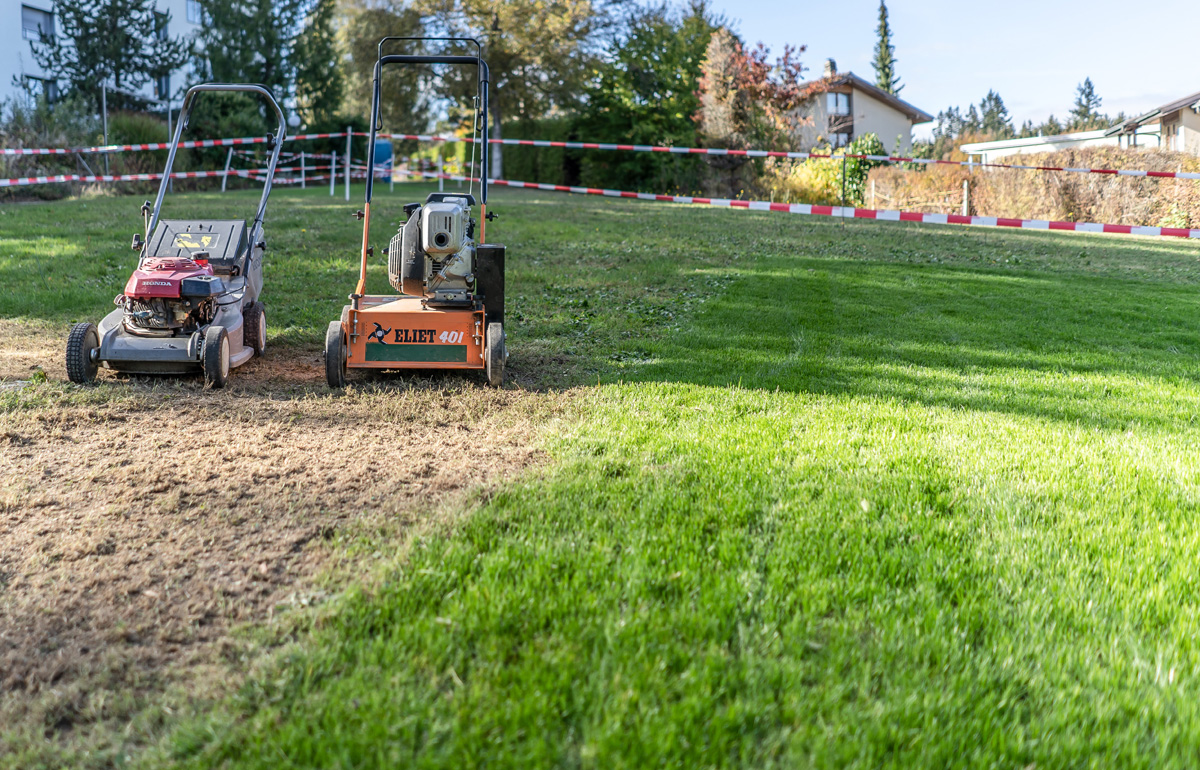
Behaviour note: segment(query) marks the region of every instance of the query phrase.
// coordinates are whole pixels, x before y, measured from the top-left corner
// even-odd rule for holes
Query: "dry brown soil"
[[[319,350],[277,349],[235,371],[226,391],[205,391],[199,379],[131,378],[102,373],[100,385],[82,389],[67,383],[62,361],[62,328],[36,328],[0,321],[0,383],[18,403],[0,411],[0,719],[35,719],[51,734],[104,715],[95,702],[98,690],[115,693],[157,690],[218,659],[233,627],[260,622],[336,587],[334,561],[344,576],[355,573],[357,563],[392,554],[412,528],[468,510],[479,495],[540,458],[532,443],[535,431],[562,412],[571,397],[520,388],[487,389],[477,377],[379,376],[335,396],[325,390]],[[20,389],[16,384],[33,377],[40,366],[49,381]],[[31,704],[47,702],[54,706],[31,711]]]

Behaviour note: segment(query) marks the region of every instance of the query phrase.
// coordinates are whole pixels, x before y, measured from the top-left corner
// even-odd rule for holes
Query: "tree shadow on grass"
[[[618,364],[610,378],[628,381],[663,381],[888,399],[959,409],[1025,415],[1108,429],[1125,429],[1132,425],[1176,426],[1200,415],[1198,298],[1195,287],[1078,275],[1001,273],[970,268],[830,260],[770,258],[740,269],[741,280],[692,319],[686,332],[629,346],[629,365]]]

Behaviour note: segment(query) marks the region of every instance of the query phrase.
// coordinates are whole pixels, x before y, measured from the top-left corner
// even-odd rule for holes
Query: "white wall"
[[[911,145],[912,125],[907,116],[885,103],[862,91],[853,90],[851,107],[854,117],[854,138],[870,133],[875,133],[890,154],[905,153]],[[899,146],[895,146],[897,142],[897,137],[901,137]]]
[[[1004,158],[1027,154],[1045,153],[1068,149],[1108,146],[1126,146],[1128,139],[1117,135],[1105,137],[1105,129],[1092,131],[1078,132],[1046,137],[1032,137],[963,144],[959,149],[970,156],[977,157],[981,162],[992,163]],[[1139,128],[1137,132],[1137,146],[1143,148],[1155,148],[1159,146],[1159,125],[1147,125]]]
[[[858,89],[852,89],[851,100],[851,109],[853,120],[852,140],[868,133],[876,133],[889,153],[905,152],[911,147],[912,125],[907,116],[885,103]],[[825,94],[819,94],[802,104],[797,113],[807,120],[799,128],[797,133],[801,147],[808,149],[817,145],[818,137],[828,142],[828,114]],[[895,148],[897,137],[900,137],[900,146]]]
[[[22,31],[22,5],[45,10],[53,10],[53,2],[48,0],[0,0],[0,96],[8,97],[19,96],[24,93],[13,83],[15,77],[23,74],[41,77],[42,73],[33,58],[30,41],[24,39]],[[191,35],[199,29],[199,25],[187,21],[187,0],[156,0],[155,7],[160,11],[169,11],[171,17],[167,32],[172,36]],[[171,75],[171,89],[173,94],[186,81],[189,65],[185,66]],[[152,97],[154,93],[154,84],[147,84],[141,91],[144,96]],[[61,26],[56,18],[55,27],[61,34]]]

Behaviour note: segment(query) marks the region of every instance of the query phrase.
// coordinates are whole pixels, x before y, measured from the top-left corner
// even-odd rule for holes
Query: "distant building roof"
[[[851,72],[831,74],[811,83],[810,89],[812,93],[824,93],[835,87],[847,85],[867,93],[874,98],[885,103],[906,115],[913,124],[929,122],[935,120],[933,116]]]
[[[1200,112],[1200,91],[1177,100],[1163,105],[1140,116],[1128,120],[1107,130],[1106,136],[1125,133],[1131,133],[1144,124],[1155,122],[1165,115],[1189,107]]]

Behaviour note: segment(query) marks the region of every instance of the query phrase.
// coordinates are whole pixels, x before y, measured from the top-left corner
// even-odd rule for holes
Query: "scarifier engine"
[[[410,204],[405,207],[408,218],[390,242],[388,254],[388,275],[393,288],[405,294],[424,298],[428,307],[470,307],[475,286],[476,246],[474,240],[476,222],[471,216],[471,207],[475,205],[474,196],[442,193],[432,195],[424,205]]]

